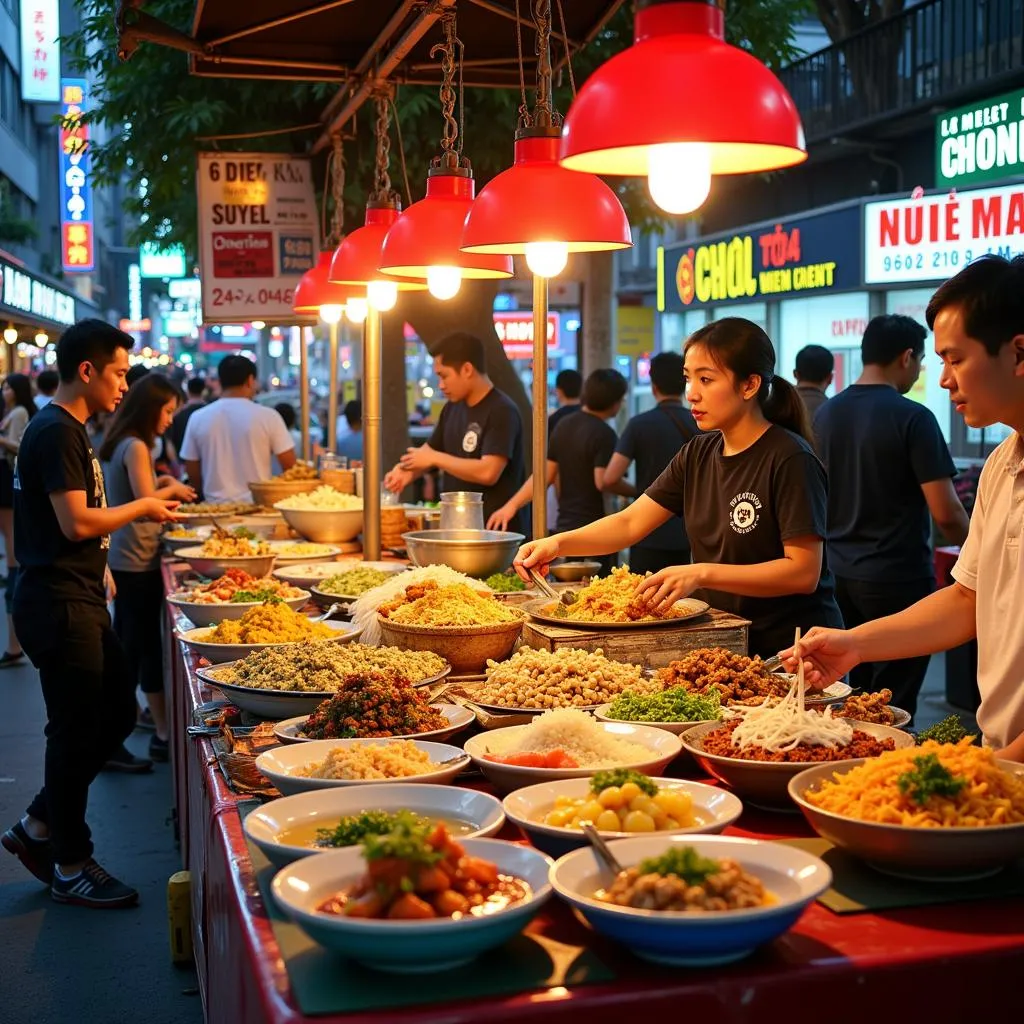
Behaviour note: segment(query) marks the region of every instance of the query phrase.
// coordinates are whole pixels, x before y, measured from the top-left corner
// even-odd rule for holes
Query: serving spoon
[[[596,828],[591,823],[584,823],[581,827],[584,834],[597,853],[599,861],[603,861],[605,865],[612,873],[613,879],[625,870]]]
[[[547,597],[555,600],[566,606],[574,604],[578,596],[574,590],[567,589],[560,592],[556,591],[536,569],[531,567],[529,571],[531,578],[540,591]]]

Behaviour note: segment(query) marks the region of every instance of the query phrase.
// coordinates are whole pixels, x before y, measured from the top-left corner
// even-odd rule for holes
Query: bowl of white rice
[[[576,709],[560,708],[545,712],[528,725],[497,729],[472,737],[465,742],[464,749],[484,776],[501,792],[508,793],[525,786],[555,780],[588,777],[598,770],[612,768],[629,768],[655,777],[681,753],[682,746],[678,736],[653,727],[628,723],[598,722],[590,714]],[[543,767],[492,760],[496,757],[537,761],[533,754],[563,764],[567,759],[576,762],[576,767]]]

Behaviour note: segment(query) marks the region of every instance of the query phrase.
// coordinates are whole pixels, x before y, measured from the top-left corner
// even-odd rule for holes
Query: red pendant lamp
[[[368,199],[364,226],[350,233],[335,250],[328,275],[331,283],[366,287],[365,298],[377,311],[384,312],[396,305],[398,291],[417,291],[427,289],[426,281],[400,277],[380,271],[381,255],[387,233],[398,219],[401,209],[401,200],[392,188],[388,171],[389,98],[380,95],[377,99],[377,148],[374,190]],[[357,321],[365,318],[365,305],[350,303],[346,308],[351,318]]]
[[[354,289],[330,282],[327,277],[335,250],[331,249],[320,252],[316,266],[303,274],[293,296],[293,311],[298,315],[320,317],[322,308],[335,306],[344,308],[356,294]]]
[[[804,134],[796,106],[779,79],[752,55],[724,42],[724,14],[716,0],[637,0],[634,45],[603,64],[583,84],[564,121],[560,154],[563,168],[597,174],[647,176],[653,199],[670,213],[687,213],[700,206],[708,194],[712,175],[762,172],[796,165],[807,158]]]
[[[554,276],[564,268],[569,254],[629,248],[632,244],[628,219],[614,191],[597,177],[568,170],[559,164],[560,115],[554,110],[551,93],[550,30],[550,4],[541,4],[543,17],[536,17],[538,36],[537,93],[535,108],[528,119],[522,119],[516,135],[513,166],[499,174],[481,190],[466,221],[461,249],[471,253],[524,255],[531,272],[542,277]]]
[[[441,141],[442,153],[431,161],[425,198],[410,206],[389,230],[381,255],[380,270],[401,277],[425,278],[431,294],[440,299],[451,299],[458,292],[462,279],[505,279],[513,276],[512,258],[506,255],[469,254],[460,250],[465,222],[474,202],[475,186],[471,164],[461,153],[458,122],[454,116],[456,94],[454,88],[456,48],[462,46],[456,35],[455,9],[449,9],[441,18],[446,41],[430,51],[441,51],[443,76],[440,96],[445,125]]]

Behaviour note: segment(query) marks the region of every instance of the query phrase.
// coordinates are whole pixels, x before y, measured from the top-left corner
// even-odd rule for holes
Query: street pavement
[[[170,820],[172,797],[169,764],[142,776],[102,773],[91,788],[89,816],[98,859],[105,869],[140,890],[141,902],[137,908],[102,911],[54,904],[42,885],[0,847],[0,1024],[203,1024],[194,968],[171,965],[166,908],[166,881],[181,866]],[[0,832],[19,818],[41,783],[45,713],[36,671],[28,664],[0,671]],[[145,755],[150,733],[135,732],[127,744],[135,754]]]

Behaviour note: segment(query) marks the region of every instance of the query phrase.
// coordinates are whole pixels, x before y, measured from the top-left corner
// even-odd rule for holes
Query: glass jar
[[[483,494],[479,492],[458,491],[441,493],[440,529],[445,530],[484,530],[483,503]]]

